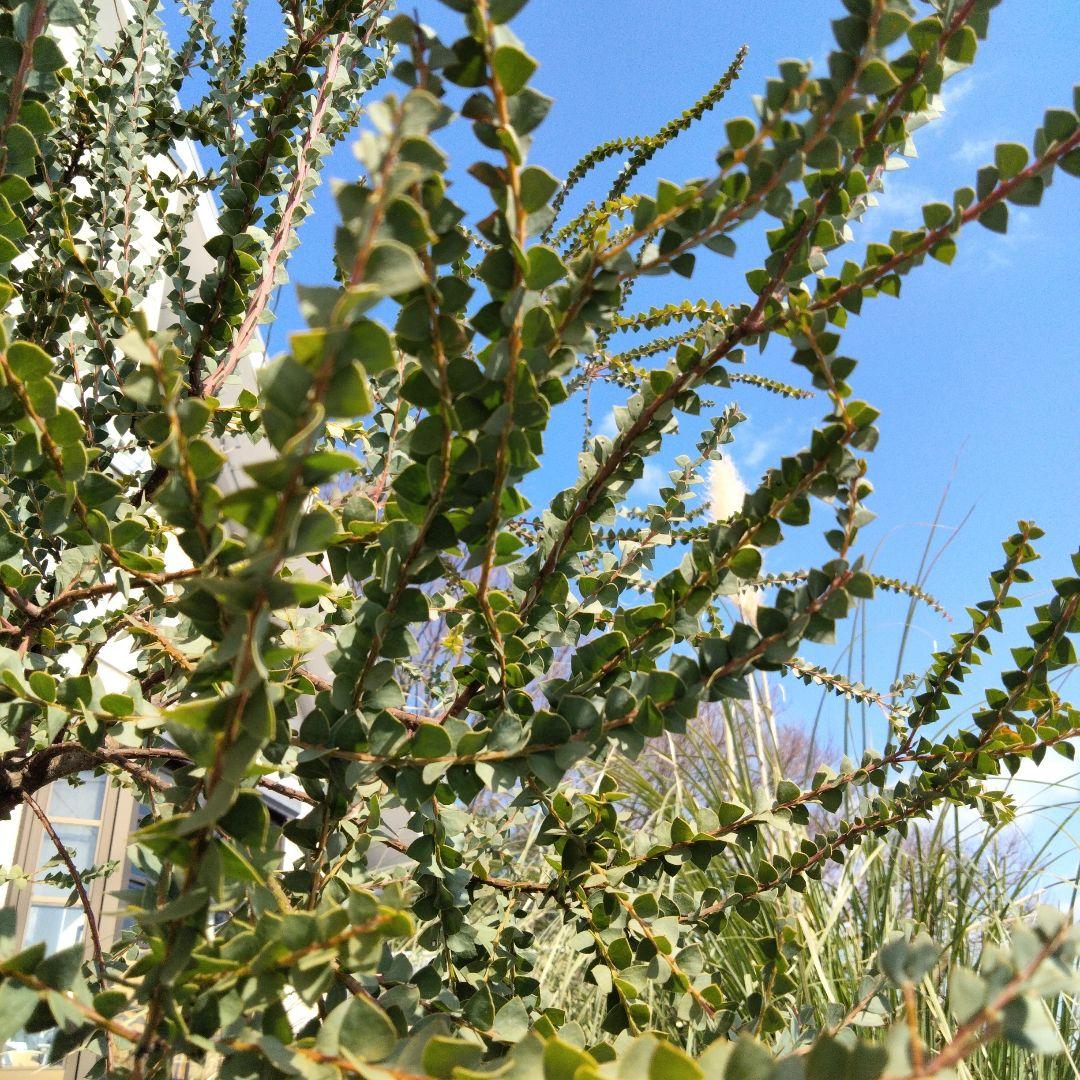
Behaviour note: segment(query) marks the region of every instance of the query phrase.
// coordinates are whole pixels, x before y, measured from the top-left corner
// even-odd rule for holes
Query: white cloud
[[[961,104],[971,93],[977,84],[975,76],[965,72],[954,77],[945,84],[936,100],[937,115],[924,127],[920,128],[919,135],[939,136],[949,130],[955,117],[962,112]]]
[[[611,409],[596,428],[594,433],[610,438],[614,438],[618,433],[617,423],[615,416],[614,409]]]
[[[959,162],[967,164],[986,164],[991,160],[994,146],[998,140],[992,137],[966,138],[952,154],[953,160]]]
[[[773,423],[766,424],[752,418],[738,427],[736,441],[729,449],[743,477],[747,478],[749,487],[754,487],[764,468],[775,465],[781,453],[791,450],[789,434],[795,422],[788,416]],[[801,445],[804,436],[801,431],[796,437]]]
[[[1064,803],[1075,802],[1080,796],[1080,771],[1077,764],[1054,751],[1049,751],[1038,766],[1029,759],[1025,759],[1014,777],[1000,778],[991,785],[1008,791],[1016,801],[1018,812],[1018,823],[1023,829],[1025,817],[1031,827],[1046,828],[1046,820],[1035,812],[1050,810]]]
[[[885,178],[883,190],[876,195],[878,205],[869,210],[864,219],[868,229],[876,231],[886,227],[890,230],[897,227],[918,228],[922,226],[921,208],[927,203],[940,200],[941,194],[926,186],[915,182],[905,175],[893,174]]]
[[[774,440],[768,437],[760,437],[752,440],[741,455],[745,466],[755,468],[763,463],[774,448]]]
[[[956,75],[944,84],[940,95],[943,107],[947,111],[957,109],[960,104],[972,91],[978,83],[977,77],[970,71]]]
[[[1011,267],[1013,263],[1013,258],[1009,251],[1018,247],[1029,247],[1038,242],[1041,238],[1036,225],[1036,219],[1028,208],[1010,207],[1008,232],[1004,235],[995,235],[989,243],[984,240],[980,253],[979,269],[994,271]]]

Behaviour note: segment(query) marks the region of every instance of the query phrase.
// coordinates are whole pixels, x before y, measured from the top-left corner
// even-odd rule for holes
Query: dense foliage
[[[0,951],[0,1034],[56,1028],[54,1057],[92,1045],[98,1076],[164,1078],[181,1055],[224,1077],[806,1078],[944,1076],[998,1036],[1035,1052],[1061,1048],[1045,999],[1076,991],[1076,933],[1049,910],[985,951],[977,971],[948,966],[925,933],[884,941],[863,995],[812,1015],[785,1006],[806,969],[791,902],[855,848],[958,805],[1000,822],[1011,804],[988,780],[1054,750],[1070,755],[1080,722],[1051,679],[1073,662],[1080,578],[1058,577],[1001,677],[971,716],[939,732],[1029,571],[1040,530],[1020,522],[982,600],[922,678],[881,695],[799,657],[877,589],[906,587],[870,573],[855,549],[866,522],[876,409],[852,396],[854,361],[840,351],[844,326],[927,258],[950,263],[968,225],[1006,231],[1010,204],[1035,205],[1056,173],[1080,174],[1080,124],[1070,108],[1051,108],[1030,144],[1002,143],[975,183],[923,208],[923,222],[851,256],[852,227],[936,105],[943,79],[974,61],[992,0],[845,0],[825,72],[786,60],[749,117],[731,118],[712,177],[635,192],[638,170],[724,96],[740,71],[742,51],[710,92],[655,135],[601,144],[561,182],[526,160],[551,101],[529,84],[536,65],[508,25],[524,0],[446,0],[462,16],[463,36],[447,44],[409,16],[356,0],[282,0],[283,44],[270,58],[246,62],[243,3],[223,33],[203,0],[183,2],[192,33],[170,54],[151,2],[139,2],[120,35],[103,42],[86,6],[67,0],[6,0],[0,14],[0,73],[8,100],[0,158],[0,262],[7,270],[0,370],[0,457],[3,466],[0,810],[30,809],[43,786],[97,769],[136,790],[147,811],[130,854],[142,882],[121,897],[131,924],[115,944]],[[745,699],[753,674],[785,672],[875,705],[890,719],[889,745],[799,783],[777,777],[752,805],[720,800],[648,832],[635,829],[610,760],[694,728],[711,703]],[[736,436],[740,407],[714,408],[701,391],[735,385],[805,396],[751,363],[765,346],[785,352],[829,405],[802,452],[778,461],[732,515],[710,524],[693,502],[703,465]],[[362,179],[340,185],[334,285],[300,289],[308,326],[245,387],[240,379],[331,145],[356,128],[362,94],[390,68],[405,88],[363,104]],[[615,435],[589,437],[574,481],[534,517],[524,492],[556,409],[600,378],[627,388]],[[747,298],[632,311],[633,285],[641,275],[692,275],[697,258],[734,257],[739,228],[768,218],[768,258],[746,272]],[[555,1008],[542,978],[536,914],[565,928],[603,1018],[599,1034]],[[645,463],[684,418],[700,418],[700,456],[680,459],[656,505],[615,518]],[[490,213],[466,225],[436,133],[450,123],[471,125],[478,152],[468,171],[490,194]],[[811,571],[762,574],[762,553],[823,513],[828,557]],[[760,983],[737,992],[720,977],[725,933],[760,942]],[[565,196],[613,156],[625,162],[610,190],[563,224]],[[920,996],[944,985],[954,1025],[934,1046],[920,1038]],[[120,635],[134,654],[127,691],[107,691],[96,659]],[[220,208],[220,234],[193,253],[185,231],[206,192]],[[184,137],[201,145],[212,168],[201,176],[162,163]],[[729,865],[731,889],[695,888],[690,869]],[[424,664],[417,636],[439,625],[440,663]],[[174,325],[157,330],[145,315],[162,288]],[[267,790],[302,808],[284,824],[267,811]],[[225,479],[227,458],[247,448],[241,482]],[[670,1039],[656,1037],[658,999]]]

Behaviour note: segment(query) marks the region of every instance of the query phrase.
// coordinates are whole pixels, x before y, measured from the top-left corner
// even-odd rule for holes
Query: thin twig
[[[94,961],[100,980],[104,983],[106,976],[105,966],[97,923],[89,897],[79,871],[48,817],[40,806],[29,793],[24,791],[22,796],[23,800],[37,818],[53,844],[57,853],[73,880],[74,886],[84,911],[91,941]]]

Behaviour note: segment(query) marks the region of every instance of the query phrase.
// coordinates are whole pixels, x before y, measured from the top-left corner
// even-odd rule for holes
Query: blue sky
[[[1039,208],[1013,208],[1010,232],[1005,238],[973,226],[964,234],[952,268],[930,261],[905,279],[901,300],[870,301],[845,334],[844,352],[861,360],[854,377],[856,395],[881,408],[881,442],[869,462],[878,522],[863,533],[863,547],[883,574],[913,577],[942,491],[950,483],[939,539],[966,518],[965,526],[939,558],[928,586],[965,625],[964,606],[985,597],[987,572],[1001,562],[1000,542],[1020,518],[1035,519],[1047,532],[1031,598],[1043,594],[1050,578],[1065,573],[1080,532],[1076,471],[1080,439],[1076,418],[1078,342],[1077,181],[1060,174]],[[741,77],[722,104],[660,155],[638,178],[635,190],[650,190],[659,176],[681,179],[710,174],[726,119],[751,113],[750,100],[784,57],[812,59],[820,66],[831,45],[829,21],[844,14],[839,0],[762,0],[734,6],[711,0],[681,0],[661,6],[645,0],[532,0],[513,26],[541,66],[533,82],[557,101],[537,134],[530,158],[561,176],[595,143],[616,136],[651,132],[684,109],[722,73],[739,44],[751,48]],[[994,141],[1029,141],[1046,107],[1070,104],[1080,39],[1075,0],[1008,0],[998,7],[974,68],[946,84],[946,115],[916,135],[919,156],[906,170],[890,173],[882,205],[858,228],[855,250],[899,226],[921,224],[921,203],[945,198],[992,158]],[[825,408],[820,398],[797,403],[743,387],[713,395],[720,406],[735,396],[751,421],[739,427],[733,458],[750,485],[780,454],[800,449]],[[737,257],[700,256],[694,279],[652,279],[634,294],[642,306],[687,297],[734,302],[747,297],[743,273],[760,263],[762,219],[742,230]],[[322,187],[288,270],[294,282],[326,282],[337,213],[327,186]],[[581,409],[569,403],[549,432],[544,468],[527,486],[535,504],[574,481]],[[887,600],[872,605],[868,618],[867,678],[886,685],[892,677],[904,604]],[[451,151],[458,198],[477,216],[487,210],[483,194],[463,171],[480,154],[466,124],[439,139]],[[918,612],[903,669],[920,669],[933,647],[955,628],[923,609]],[[827,557],[820,535],[827,522],[821,511],[809,528],[797,531],[790,555],[772,556],[769,567],[778,571]],[[750,368],[775,378],[800,381],[780,341]],[[301,323],[289,289],[281,295],[271,352]],[[674,455],[693,446],[698,428],[691,419],[641,487],[660,480]],[[459,17],[435,0],[421,0],[420,16],[455,37]],[[273,9],[274,19],[252,19],[258,53],[273,45],[276,5],[260,0],[252,10]],[[359,167],[346,144],[335,151],[326,175],[352,179]],[[606,387],[594,391],[594,417],[600,423],[622,392]],[[796,694],[790,707],[801,715],[809,705]],[[603,191],[618,166],[599,174]]]

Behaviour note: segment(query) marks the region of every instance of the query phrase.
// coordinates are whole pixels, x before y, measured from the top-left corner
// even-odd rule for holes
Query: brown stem
[[[909,1048],[913,1067],[916,1075],[922,1075],[924,1063],[923,1046],[919,1031],[915,986],[910,980],[905,980],[902,985],[905,1019],[908,1031]]]
[[[278,225],[275,231],[268,257],[237,333],[230,344],[226,357],[206,381],[204,394],[215,396],[225,380],[235,369],[246,350],[274,288],[277,267],[291,239],[293,218],[304,197],[307,182],[311,169],[310,155],[315,141],[321,134],[330,100],[332,85],[340,65],[340,54],[346,40],[346,34],[340,34],[335,39],[319,88],[312,116],[298,152],[297,167]]]
[[[477,590],[477,600],[485,614],[502,665],[503,659],[500,634],[487,597],[490,576],[493,568],[496,536],[501,516],[502,491],[509,472],[508,443],[514,424],[513,414],[515,401],[517,374],[522,346],[522,305],[518,301],[507,337],[507,371],[504,395],[507,414],[498,438],[495,461],[496,467],[491,509]],[[488,10],[487,0],[477,0],[478,10],[485,27],[485,49],[487,53],[488,86],[491,91],[500,129],[512,130],[508,102],[502,86],[494,71],[491,53],[491,42],[494,31]],[[509,191],[512,202],[514,242],[522,253],[526,248],[526,229],[527,215],[521,198],[519,165],[513,154],[506,150],[504,157]],[[514,258],[514,280],[511,291],[520,287],[524,274]]]
[[[968,1021],[956,1030],[948,1044],[925,1065],[913,1061],[914,1070],[899,1080],[915,1080],[919,1078],[935,1076],[970,1056],[997,1028],[999,1016],[1004,1008],[1021,995],[1038,970],[1061,946],[1072,931],[1072,926],[1065,922],[1058,931],[1047,940],[1037,954],[1006,983],[993,999],[976,1012]]]
[[[6,171],[8,155],[6,140],[7,131],[17,122],[33,61],[33,49],[36,41],[45,29],[48,5],[47,0],[36,0],[28,20],[19,61],[11,83],[9,105],[0,128],[0,176]]]
[[[909,263],[952,235],[959,226],[968,224],[980,217],[990,208],[1006,199],[1017,187],[1048,168],[1052,168],[1058,161],[1080,146],[1080,128],[1066,139],[1053,145],[1039,158],[1015,176],[998,184],[980,200],[974,203],[961,213],[956,222],[950,222],[936,229],[929,230],[917,244],[897,252],[887,260],[811,303],[806,310],[811,312],[832,308],[847,295],[873,285],[899,268]]]

